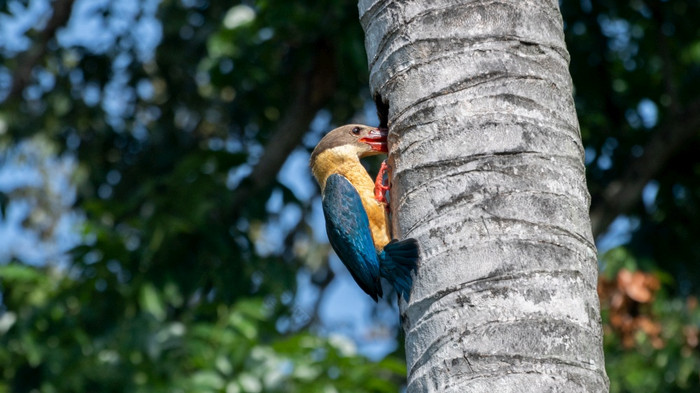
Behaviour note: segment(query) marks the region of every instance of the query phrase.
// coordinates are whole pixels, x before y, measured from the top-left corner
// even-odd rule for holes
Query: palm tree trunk
[[[406,335],[408,392],[607,392],[609,383],[605,373],[597,284],[597,261],[588,212],[590,200],[585,181],[582,144],[574,105],[561,17],[556,1],[509,0],[489,1],[440,0],[420,1],[361,0],[359,6],[370,66],[371,88],[390,127],[390,164],[393,168],[391,194],[394,238],[416,237],[422,247],[422,259],[408,304],[402,304],[402,320]]]

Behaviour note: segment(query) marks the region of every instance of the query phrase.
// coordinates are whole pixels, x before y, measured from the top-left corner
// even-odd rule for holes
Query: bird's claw
[[[385,182],[384,176],[390,168],[385,159],[382,163],[379,171],[375,181],[375,190],[374,188],[375,199],[379,202],[385,204],[388,209],[388,202],[385,196],[386,191],[390,190],[388,175]]]

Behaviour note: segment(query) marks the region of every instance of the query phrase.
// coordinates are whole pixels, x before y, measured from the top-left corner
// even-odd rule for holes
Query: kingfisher
[[[326,223],[326,229],[331,246],[361,288],[376,302],[383,294],[380,277],[387,279],[399,295],[408,301],[412,281],[411,272],[416,269],[419,256],[419,248],[416,239],[399,240],[390,238],[387,221],[387,202],[384,195],[388,188],[383,179],[388,167],[384,162],[374,182],[359,160],[362,158],[387,152],[387,129],[351,124],[334,129],[322,138],[311,154],[310,168],[322,191],[322,205]]]

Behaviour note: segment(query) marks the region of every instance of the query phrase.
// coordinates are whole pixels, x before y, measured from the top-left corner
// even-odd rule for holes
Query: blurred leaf
[[[164,305],[162,300],[159,294],[156,290],[152,284],[148,283],[141,286],[141,293],[140,302],[141,308],[145,311],[150,314],[159,321],[163,321],[166,317],[166,313]]]

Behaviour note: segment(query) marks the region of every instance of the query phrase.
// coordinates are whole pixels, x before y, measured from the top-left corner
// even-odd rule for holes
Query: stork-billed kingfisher
[[[399,295],[408,301],[412,282],[411,271],[415,270],[419,256],[418,244],[415,239],[391,240],[388,231],[384,192],[387,188],[381,180],[386,167],[384,163],[375,183],[360,162],[360,158],[387,152],[387,130],[352,123],[335,129],[321,139],[311,155],[310,164],[312,171],[322,190],[322,203],[326,224],[326,229],[330,243],[359,286],[376,301],[383,295],[380,277],[386,278],[393,286]]]

